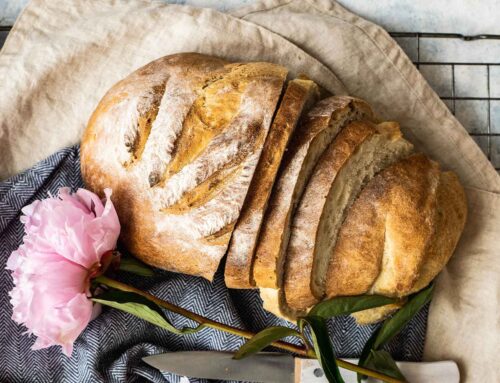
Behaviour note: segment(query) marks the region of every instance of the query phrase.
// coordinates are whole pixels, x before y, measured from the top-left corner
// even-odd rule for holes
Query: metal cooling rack
[[[442,33],[400,32],[390,32],[390,35],[397,40],[403,39],[414,39],[413,48],[416,44],[416,52],[408,52],[410,44],[406,44],[403,48],[419,70],[423,65],[430,66],[440,66],[451,67],[451,94],[446,96],[440,96],[448,106],[451,112],[458,117],[460,113],[458,100],[463,101],[481,101],[487,103],[487,121],[486,132],[470,132],[471,135],[492,162],[496,169],[500,174],[500,158],[492,154],[500,152],[500,132],[492,132],[492,108],[493,102],[500,102],[500,97],[493,97],[491,91],[492,78],[490,75],[492,68],[497,67],[500,69],[500,54],[496,62],[479,62],[476,57],[476,62],[434,61],[422,60],[421,49],[423,39],[438,39],[459,40],[466,42],[471,42],[479,40],[494,40],[498,42],[500,50],[500,35],[485,34],[470,36],[460,34]],[[461,66],[478,66],[486,68],[486,79],[485,83],[486,89],[483,97],[461,97],[457,96],[456,85],[456,69]],[[469,128],[466,121],[461,121],[465,128]],[[500,77],[492,81],[500,81]],[[432,83],[430,81],[430,86],[434,87]],[[500,83],[496,84],[500,89]]]
[[[425,39],[446,39],[450,41],[457,40],[461,40],[465,42],[473,42],[479,40],[493,40],[498,42],[500,51],[500,35],[492,35],[486,34],[471,36],[467,36],[459,34],[441,33],[403,32],[390,32],[390,35],[395,38],[398,42],[405,40],[405,44],[400,44],[419,70],[424,66],[434,66],[451,67],[451,94],[441,96],[453,114],[460,120],[459,116],[463,114],[460,109],[463,105],[462,101],[478,101],[486,103],[487,113],[487,122],[486,131],[482,132],[473,131],[466,120],[461,121],[464,126],[470,131],[470,134],[475,140],[495,167],[500,174],[500,126],[493,132],[492,125],[492,104],[497,101],[500,106],[500,94],[493,97],[491,90],[492,77],[490,75],[492,68],[496,68],[500,71],[500,54],[495,62],[482,62],[476,58],[476,62],[435,61],[425,60],[421,52],[422,42]],[[456,69],[461,66],[486,67],[486,90],[482,93],[486,95],[481,97],[462,97],[457,96],[456,85]],[[12,27],[8,26],[0,26],[0,47],[2,46],[8,33]],[[500,125],[500,107],[495,113],[495,117]],[[492,80],[499,82],[496,86],[500,89],[500,77]],[[437,91],[436,86],[428,79],[429,83]]]

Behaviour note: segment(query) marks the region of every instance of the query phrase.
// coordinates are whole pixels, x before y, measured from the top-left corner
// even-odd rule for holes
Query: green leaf
[[[356,312],[393,303],[397,302],[397,299],[376,295],[363,295],[359,296],[338,297],[321,302],[312,308],[308,315],[319,316],[323,318],[328,318],[336,316],[347,315]]]
[[[384,321],[383,325],[377,336],[373,349],[377,350],[389,341],[401,331],[404,327],[420,310],[424,306],[431,300],[434,286],[431,284],[429,287],[411,296],[406,304],[395,314],[390,318]]]
[[[176,328],[170,323],[161,309],[157,304],[142,296],[136,293],[113,290],[111,290],[92,298],[93,301],[105,305],[127,312],[173,333],[180,335],[189,334],[197,332],[204,328],[204,325],[200,325],[195,328],[191,328],[187,327],[180,330]]]
[[[295,335],[300,337],[302,335],[295,330],[287,327],[279,326],[270,327],[263,330],[256,334],[242,346],[234,356],[233,359],[241,359],[258,352],[268,346],[273,342],[283,338],[287,336]]]
[[[318,359],[325,373],[325,375],[330,383],[345,383],[340,373],[336,360],[334,349],[328,333],[325,319],[318,316],[308,316],[307,317],[299,318],[299,328],[304,328],[304,323],[308,324],[310,328],[315,352]]]
[[[370,354],[370,358],[368,364],[365,365],[365,367],[370,368],[402,381],[406,381],[406,379],[400,370],[390,354],[390,353],[384,350],[377,350],[379,351],[372,350]]]
[[[433,285],[431,284],[425,289],[411,296],[406,304],[395,314],[390,318],[386,319],[381,327],[376,331],[372,335],[367,342],[364,347],[358,363],[359,366],[368,367],[373,363],[373,359],[372,350],[377,351],[385,344],[398,334],[420,309],[424,306],[431,300],[433,289]],[[367,377],[358,373],[357,378],[359,383]]]
[[[129,272],[141,276],[150,277],[155,275],[153,269],[133,257],[123,257],[120,262],[119,270]]]
[[[370,363],[371,356],[371,352],[377,337],[380,330],[380,328],[378,328],[372,335],[365,344],[360,357],[358,361],[358,366],[367,367]],[[357,379],[358,383],[361,383],[362,380],[367,378],[367,376],[359,373],[357,375]]]

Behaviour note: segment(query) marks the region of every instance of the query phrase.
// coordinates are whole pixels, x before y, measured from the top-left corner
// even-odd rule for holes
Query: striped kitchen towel
[[[79,147],[72,147],[61,150],[28,170],[0,184],[0,338],[0,381],[11,382],[177,382],[180,378],[171,374],[163,374],[142,362],[141,358],[148,355],[180,350],[235,350],[244,343],[243,339],[211,329],[205,329],[196,334],[180,336],[169,333],[133,316],[114,309],[104,308],[102,314],[90,324],[77,340],[71,359],[64,356],[58,346],[33,352],[30,348],[35,340],[23,334],[26,329],[16,324],[11,318],[12,313],[8,293],[12,288],[12,279],[5,267],[9,254],[21,244],[23,236],[23,227],[19,220],[21,208],[34,200],[47,197],[48,193],[56,194],[59,187],[68,186],[74,189],[83,186],[80,172]],[[139,277],[122,273],[119,278],[171,302],[218,321],[254,331],[273,325],[292,325],[263,310],[258,292],[254,290],[229,290],[224,286],[223,273],[219,269],[213,282],[196,277],[161,271],[154,277]],[[342,357],[358,357],[365,342],[377,326],[357,326],[351,317],[344,317],[329,321],[329,330],[338,355]],[[398,336],[389,344],[389,350],[397,360],[420,360],[423,349],[427,318],[427,308],[420,312]],[[179,326],[193,325],[189,320],[167,313],[174,325]]]

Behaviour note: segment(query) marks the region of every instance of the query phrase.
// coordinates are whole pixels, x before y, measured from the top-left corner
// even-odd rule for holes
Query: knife
[[[257,382],[294,383],[328,383],[318,361],[314,359],[295,358],[291,355],[278,353],[261,353],[255,354],[241,360],[233,360],[234,353],[214,351],[181,351],[143,357],[143,361],[163,372],[170,372],[182,376],[198,378]],[[397,362],[398,366],[410,383],[459,383],[459,369],[454,361],[440,361],[438,362]],[[346,383],[357,383],[356,373],[342,368],[341,373]],[[370,383],[381,382],[370,378],[365,382]],[[358,362],[354,359],[345,359],[353,364]]]

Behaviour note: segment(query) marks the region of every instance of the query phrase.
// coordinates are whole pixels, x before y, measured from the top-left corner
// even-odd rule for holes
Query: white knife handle
[[[324,375],[323,371],[317,359],[309,359],[295,358],[294,379],[294,383],[323,383],[328,382]]]
[[[398,366],[410,383],[459,383],[460,376],[457,364],[453,361],[441,361],[437,362],[397,362]],[[314,359],[307,359],[295,358],[295,383],[328,383],[328,382],[318,361]],[[342,376],[346,383],[357,383],[356,377],[356,373],[345,369],[340,369]],[[371,378],[365,381],[367,383],[379,383],[380,381]],[[346,359],[346,361],[357,364],[357,359]]]

